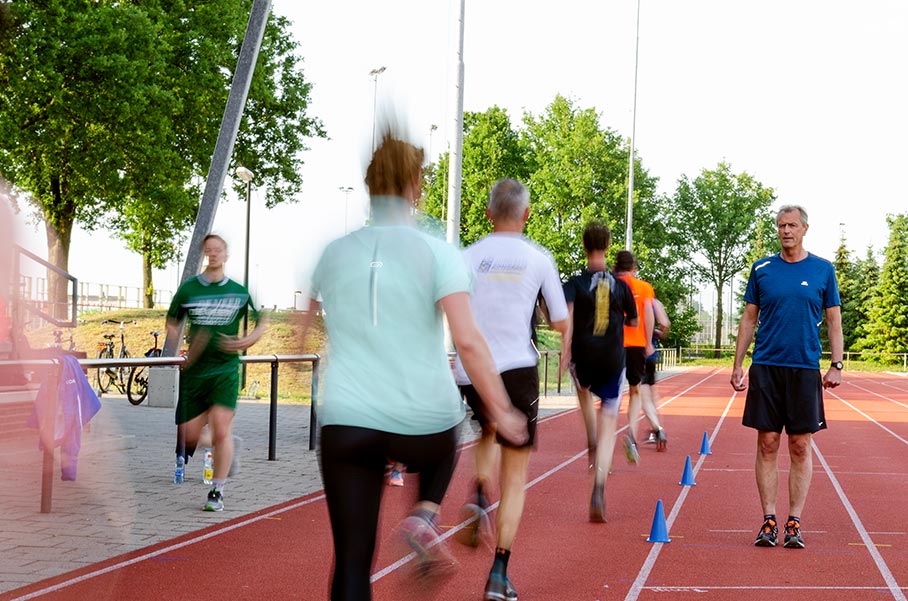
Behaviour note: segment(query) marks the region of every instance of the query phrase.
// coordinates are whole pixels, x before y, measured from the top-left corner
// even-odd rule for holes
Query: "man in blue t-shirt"
[[[777,539],[776,501],[779,479],[777,460],[783,426],[787,434],[790,459],[789,484],[789,515],[785,525],[784,547],[801,549],[805,546],[800,530],[800,517],[809,487],[812,469],[811,442],[812,434],[827,427],[822,398],[823,388],[836,388],[842,381],[843,340],[840,301],[834,267],[830,262],[809,253],[803,248],[803,238],[808,229],[808,215],[801,206],[785,205],[777,213],[776,222],[782,249],[780,253],[757,261],[752,266],[744,297],[745,307],[739,326],[731,383],[735,390],[745,391],[743,359],[757,330],[749,376],[750,384],[747,394],[742,424],[758,431],[756,466],[756,479],[765,519],[755,542],[756,546],[775,546]],[[821,343],[819,326],[825,316],[832,362],[824,377],[820,373]]]

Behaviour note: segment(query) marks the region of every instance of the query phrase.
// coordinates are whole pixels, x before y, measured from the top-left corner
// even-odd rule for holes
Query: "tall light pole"
[[[348,205],[349,195],[353,190],[353,188],[349,186],[342,186],[338,188],[338,189],[345,194],[344,217],[344,234],[346,235],[348,232],[348,219],[347,221],[348,213]]]
[[[244,262],[244,285],[248,292],[249,286],[249,267],[250,233],[251,201],[251,186],[254,176],[253,172],[243,166],[238,166],[235,171],[238,177],[246,182],[246,203],[247,207],[246,216],[246,222]],[[245,363],[241,363],[241,376],[240,389],[246,389],[246,367]],[[243,337],[247,336],[248,326],[248,311],[244,313],[243,322]],[[245,349],[242,354],[246,355]]]
[[[378,76],[386,70],[385,65],[379,68],[371,70],[369,73],[373,78],[374,82],[373,113],[372,142],[372,151],[374,152],[376,148],[375,141],[375,129],[377,97],[377,86]]]
[[[635,152],[635,120],[637,89],[637,80],[639,49],[639,36],[640,4],[641,0],[637,0],[636,22],[635,45],[634,79],[631,136],[629,142],[629,166],[628,187],[626,237],[626,249],[632,251],[633,209],[634,174]]]

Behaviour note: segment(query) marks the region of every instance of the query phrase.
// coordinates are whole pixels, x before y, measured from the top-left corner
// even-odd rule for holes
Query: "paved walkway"
[[[240,401],[233,431],[242,438],[240,472],[227,483],[223,513],[201,512],[208,488],[201,480],[201,462],[191,461],[183,486],[172,485],[175,432],[172,409],[130,405],[123,397],[104,395],[102,409],[83,438],[76,482],[64,482],[59,479],[59,453],[57,459],[51,513],[40,513],[41,454],[36,451],[36,439],[0,445],[0,593],[212,525],[321,490],[316,451],[309,451],[309,406],[279,404],[276,461],[268,461],[269,403]],[[574,396],[548,396],[541,401],[543,415],[576,405]],[[464,440],[476,437],[472,427],[462,428]]]

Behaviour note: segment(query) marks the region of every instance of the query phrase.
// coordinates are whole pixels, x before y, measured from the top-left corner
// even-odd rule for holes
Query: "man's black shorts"
[[[626,347],[626,378],[630,386],[635,386],[640,385],[645,376],[645,362],[646,356],[644,347]]]
[[[645,362],[645,373],[641,383],[648,385],[655,385],[656,381],[656,359],[651,360],[647,359]]]
[[[501,377],[512,404],[516,408],[527,415],[528,440],[522,445],[512,445],[498,436],[497,441],[504,446],[518,448],[534,446],[538,410],[539,388],[539,376],[537,366],[520,368],[502,372]],[[472,385],[459,386],[462,394],[473,411],[475,419],[479,421],[480,425],[484,425],[489,421],[485,415],[481,399]]]
[[[781,433],[783,428],[789,434],[813,433],[827,428],[822,395],[822,377],[818,369],[797,368],[754,364],[749,369],[749,382],[742,424],[758,430]]]

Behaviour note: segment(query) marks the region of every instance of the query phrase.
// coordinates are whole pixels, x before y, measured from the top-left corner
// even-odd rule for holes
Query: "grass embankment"
[[[150,332],[160,331],[159,346],[163,346],[165,331],[165,311],[156,309],[123,309],[114,311],[86,313],[80,316],[78,326],[73,329],[73,339],[76,350],[86,352],[88,357],[96,357],[98,353],[97,343],[104,342],[103,334],[115,334],[116,352],[119,352],[119,326],[115,323],[103,324],[105,320],[129,322],[125,325],[125,337],[127,349],[133,357],[141,356],[153,346],[154,340]],[[299,349],[298,330],[294,323],[294,312],[268,312],[269,324],[262,338],[246,352],[250,355],[283,355],[322,352],[325,339],[321,319],[315,318],[305,349]],[[310,399],[311,363],[286,363],[280,365],[278,377],[278,396],[280,400],[308,403]],[[251,390],[254,381],[258,383],[253,396],[262,399],[269,399],[271,385],[270,364],[266,363],[247,364],[247,389]],[[59,328],[49,326],[28,335],[29,341],[34,348],[43,348],[53,343],[53,331]],[[69,332],[64,328],[63,339],[63,348],[69,348]]]

